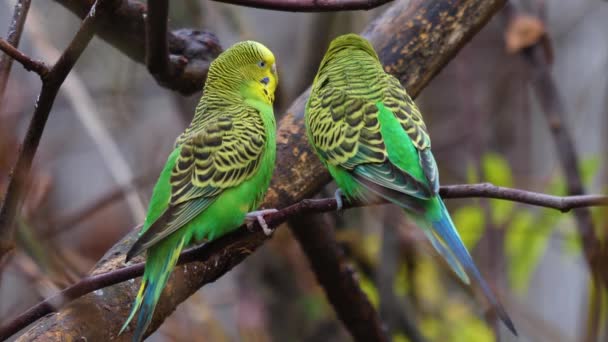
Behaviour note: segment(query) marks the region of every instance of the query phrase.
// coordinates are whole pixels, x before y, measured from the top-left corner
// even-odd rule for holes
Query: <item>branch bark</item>
[[[148,11],[146,18],[146,62],[149,72],[156,78],[164,78],[168,76],[169,68],[169,53],[167,41],[168,10],[169,12],[168,0],[149,0]]]
[[[403,253],[401,240],[399,236],[399,227],[404,218],[402,210],[394,210],[394,207],[385,208],[383,220],[382,238],[379,264],[375,276],[379,297],[379,314],[387,328],[389,336],[394,336],[395,334],[402,333],[412,342],[425,342],[426,340],[418,328],[418,322],[417,322],[411,306],[407,297],[402,299],[395,294],[395,279],[399,271],[400,253]]]
[[[205,80],[210,62],[218,56],[222,49],[216,36],[211,32],[194,29],[181,29],[166,33],[169,64],[168,68],[171,72],[164,77],[154,77],[161,86],[189,95],[201,90]],[[113,15],[112,20],[103,21],[97,31],[99,37],[115,47],[136,62],[146,64],[146,19],[148,15],[146,5],[141,2],[129,0],[122,0]],[[54,0],[78,16],[84,19],[95,0]]]
[[[7,35],[7,43],[11,45],[16,49],[19,45],[20,39],[30,5],[31,0],[18,0],[13,11],[13,17]],[[3,99],[12,63],[12,59],[7,56],[0,56],[0,108],[2,108]]]
[[[505,0],[472,0],[452,1],[430,0],[397,1],[384,14],[368,27],[364,34],[374,43],[386,70],[398,77],[414,97],[470,38],[504,5]],[[309,148],[304,131],[303,111],[308,92],[304,92],[293,104],[281,121],[277,135],[278,147],[278,163],[273,182],[264,203],[264,207],[283,207],[287,204],[296,202],[315,193],[329,181],[329,176]],[[105,289],[101,295],[89,294],[71,303],[57,314],[46,317],[37,323],[22,339],[27,340],[53,340],[68,336],[98,340],[116,339],[116,333],[124,320],[136,293],[138,284],[126,282]],[[204,261],[177,268],[173,274],[161,299],[149,332],[157,328],[176,306],[203,285],[220,277],[264,243],[265,237],[259,234],[248,234],[216,251]],[[123,267],[124,254],[137,235],[133,232],[114,246],[98,264],[92,274],[98,274]],[[122,33],[114,17],[110,28],[106,25],[104,29]],[[129,338],[129,333],[119,336],[125,340]],[[63,3],[76,3],[76,1],[58,0]]]
[[[13,45],[9,42],[5,40],[0,38],[0,49],[11,59],[15,60],[21,64],[25,69],[29,71],[33,71],[38,74],[41,78],[45,78],[49,71],[49,68],[43,62],[34,60],[20,51]]]
[[[143,273],[144,263],[129,266],[119,265],[117,269],[110,268],[105,274],[102,269],[95,271],[93,275],[84,279],[72,286],[34,306],[7,324],[0,327],[0,340],[5,339],[42,317],[60,308],[72,300],[99,289],[141,276]],[[488,183],[442,186],[440,192],[443,198],[459,198],[482,197],[500,199],[535,205],[562,211],[583,206],[608,206],[608,196],[596,195],[570,196],[565,197],[549,195],[517,189],[498,187]],[[235,232],[213,242],[196,247],[184,252],[180,257],[178,265],[197,261],[204,265],[208,265],[217,254],[233,248],[226,253],[233,254],[240,249],[231,247],[255,236],[260,237],[260,233],[253,234],[243,227]],[[336,199],[330,198],[314,200],[307,199],[272,214],[266,215],[265,219],[270,227],[275,228],[286,221],[312,214],[335,211],[337,207]],[[319,230],[318,225],[307,224],[306,227],[296,227],[293,232],[300,238],[303,231],[312,229],[314,233],[305,238],[321,234],[322,240],[302,243],[309,248],[332,243],[331,239],[325,239],[326,232]],[[337,274],[341,277],[337,284],[347,284],[341,286],[349,286],[351,273],[345,268],[341,268]],[[110,250],[99,263],[117,262],[116,251]],[[319,267],[323,266],[322,260],[313,256],[317,249],[313,248],[307,251],[314,261],[319,263]],[[354,203],[344,202],[344,209],[359,207],[362,203]],[[254,229],[259,232],[260,228],[256,222]],[[120,248],[125,249],[130,246],[122,244]],[[197,263],[191,269],[198,270]],[[340,254],[334,250],[333,255]],[[347,291],[355,291],[352,287]],[[322,248],[326,254],[327,248]],[[341,263],[327,263],[333,265]]]
[[[368,342],[379,341],[390,341],[378,314],[360,287],[353,268],[343,257],[343,253],[335,238],[333,228],[328,223],[325,217],[312,216],[308,215],[289,220],[289,227],[298,241],[301,248],[307,256],[318,282],[321,284],[338,317],[350,333],[355,341]]]
[[[394,0],[295,0],[213,0],[213,1],[231,4],[248,7],[281,11],[296,12],[325,12],[338,11],[361,10],[369,10],[383,5]]]

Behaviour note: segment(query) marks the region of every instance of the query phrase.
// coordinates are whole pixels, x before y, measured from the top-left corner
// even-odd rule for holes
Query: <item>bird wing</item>
[[[430,140],[418,109],[397,80],[397,90],[389,77],[383,73],[376,78],[368,77],[364,85],[357,85],[356,79],[345,82],[334,82],[333,78],[347,78],[346,73],[335,72],[321,75],[317,80],[307,109],[310,113],[309,126],[309,138],[313,143],[318,154],[328,163],[348,170],[365,185],[373,184],[407,195],[428,200],[434,193],[438,180],[435,163],[430,150]],[[389,137],[383,136],[379,116],[382,108],[390,110],[402,129],[402,134],[407,141],[391,142]],[[392,157],[389,148],[398,144],[412,144],[416,151],[415,155],[411,158],[415,164]]]
[[[266,139],[266,135],[261,117],[257,112],[250,115],[244,115],[236,119],[227,115],[208,121],[202,129],[192,132],[179,148],[179,155],[176,159],[170,174],[171,193],[168,207],[161,216],[144,231],[127,255],[128,259],[140,253],[177,230],[205,210],[224,190],[238,185],[252,177],[258,170]]]
[[[383,102],[386,108],[390,110],[399,122],[403,129],[408,135],[412,143],[418,152],[419,164],[431,189],[434,194],[438,193],[439,189],[439,175],[437,165],[431,150],[431,140],[421,114],[417,106],[400,83],[398,79],[389,74],[385,74],[385,79],[388,85]]]

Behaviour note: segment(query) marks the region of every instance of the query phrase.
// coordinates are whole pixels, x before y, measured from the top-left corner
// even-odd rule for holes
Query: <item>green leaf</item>
[[[419,259],[416,268],[416,275],[414,279],[415,284],[414,284],[417,297],[421,302],[430,304],[431,305],[436,305],[444,300],[445,294],[444,282],[441,280],[437,266],[437,265],[433,257],[429,256]]]
[[[392,341],[395,342],[410,342],[410,339],[403,334],[401,333],[395,333],[393,336]]]
[[[482,161],[482,165],[484,173],[485,179],[495,185],[499,186],[512,187],[513,185],[513,179],[511,169],[506,159],[499,155],[494,153],[488,153],[483,156]]]
[[[499,155],[494,153],[486,153],[482,159],[482,163],[485,179],[495,185],[499,186],[512,187],[513,185],[513,177],[511,169],[506,159]],[[513,202],[493,199],[489,201],[492,214],[492,221],[495,225],[500,226],[506,222],[512,214],[513,209],[515,204]]]
[[[476,205],[470,205],[468,206],[463,206],[452,213],[452,218],[456,227],[458,227],[458,232],[466,247],[470,250],[475,247],[484,232],[485,228],[484,215],[482,209]]]
[[[579,233],[575,230],[574,230],[564,233],[563,248],[563,252],[567,255],[573,256],[576,255],[580,255],[582,248],[582,242]]]
[[[440,337],[442,332],[443,322],[433,317],[429,317],[420,321],[419,324],[420,330],[429,341],[441,341]]]
[[[394,279],[393,290],[397,296],[403,297],[409,294],[411,290],[411,285],[409,284],[408,271],[408,267],[406,263],[402,262],[399,266]]]
[[[512,221],[506,233],[505,240],[505,251],[508,258],[509,258],[508,269],[509,280],[512,288],[520,294],[524,294],[533,271],[536,269],[541,258],[544,254],[547,248],[548,242],[554,226],[549,224],[540,224],[542,220],[535,220],[533,215],[527,211],[518,211]]]
[[[470,316],[465,320],[461,320],[460,324],[458,324],[458,328],[452,337],[451,341],[458,342],[466,342],[470,341],[481,342],[491,342],[495,341],[494,332],[489,328],[487,324],[476,317]]]
[[[373,282],[368,279],[368,278],[361,275],[359,284],[362,290],[367,296],[371,304],[376,308],[378,308],[379,302],[379,296],[378,291]]]
[[[323,296],[316,293],[312,293],[308,294],[304,294],[299,298],[298,303],[308,320],[315,321],[324,319],[329,311],[328,307],[327,302]]]
[[[583,184],[590,186],[594,176],[598,173],[600,166],[600,162],[599,157],[595,156],[587,158],[580,162],[579,167],[580,172]]]
[[[479,175],[476,168],[473,163],[467,163],[466,176],[467,181],[469,184],[476,183],[480,182]]]
[[[490,342],[495,341],[494,334],[488,325],[477,317],[470,314],[462,318],[461,316],[459,320],[452,322],[455,322],[454,328],[451,335],[450,341],[459,342],[466,342],[470,341],[481,342]]]

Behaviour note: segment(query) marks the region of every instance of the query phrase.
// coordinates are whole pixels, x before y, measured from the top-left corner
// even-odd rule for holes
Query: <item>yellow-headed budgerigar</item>
[[[403,208],[424,231],[434,247],[445,259],[461,280],[468,284],[470,275],[477,282],[503,322],[515,334],[515,329],[505,310],[495,297],[482,277],[462,242],[446,208],[439,195],[439,181],[437,165],[431,152],[431,142],[421,115],[416,105],[396,78],[385,72],[374,49],[368,41],[354,33],[335,38],[332,42],[319,67],[306,108],[306,124],[309,141],[339,187],[336,198],[341,208],[340,191],[346,198],[366,201],[378,196]]]
[[[154,188],[147,215],[138,239],[126,256],[128,260],[145,251],[147,255],[145,269],[140,288],[130,314],[121,331],[125,330],[139,309],[133,340],[140,341],[152,319],[154,309],[183,248],[193,241],[213,240],[239,227],[247,220],[257,220],[267,235],[271,233],[262,216],[269,211],[255,211],[268,188],[275,163],[276,149],[276,125],[272,105],[278,80],[273,53],[262,44],[250,40],[236,44],[221,54],[210,66],[203,94],[191,124],[179,137]]]

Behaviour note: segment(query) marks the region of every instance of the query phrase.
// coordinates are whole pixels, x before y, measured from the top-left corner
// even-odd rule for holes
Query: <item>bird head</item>
[[[269,104],[273,104],[275,91],[278,83],[278,77],[273,53],[263,44],[253,41],[244,41],[235,44],[224,52],[210,65],[206,88],[221,89],[227,92],[233,91],[238,92],[244,97],[262,101]]]

